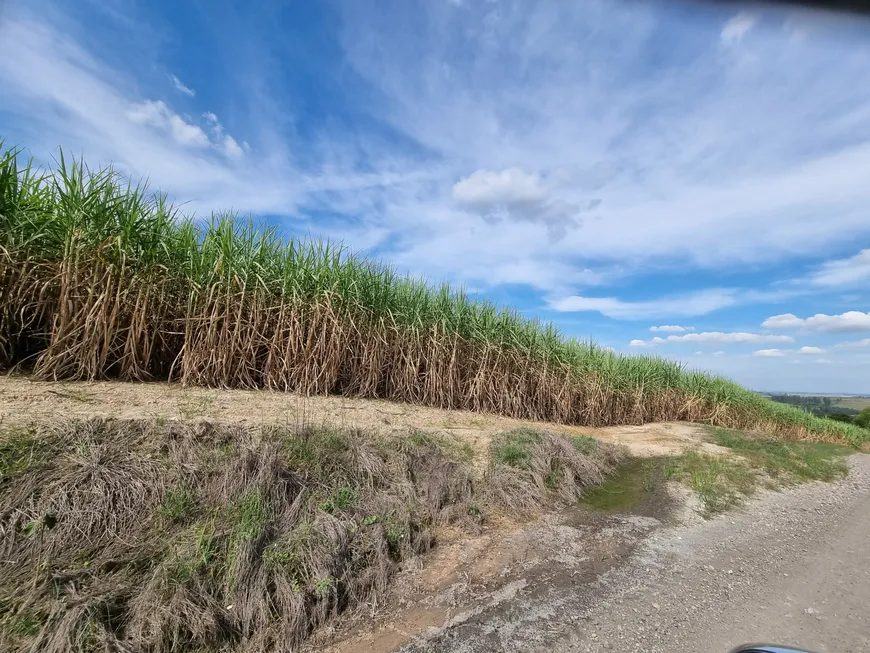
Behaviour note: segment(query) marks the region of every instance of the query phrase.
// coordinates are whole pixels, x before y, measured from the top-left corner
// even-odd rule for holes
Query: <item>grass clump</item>
[[[259,490],[253,489],[247,492],[230,506],[230,510],[232,522],[233,536],[240,541],[250,540],[258,536],[270,519],[269,506]]]
[[[114,377],[133,380],[176,379],[193,386],[263,388],[307,394],[340,393],[564,423],[597,426],[669,420],[697,421],[733,428],[762,430],[793,439],[820,439],[859,445],[868,440],[868,430],[819,418],[794,407],[774,403],[727,380],[685,370],[679,363],[650,356],[629,357],[610,352],[592,343],[564,337],[555,328],[444,285],[432,286],[328,243],[292,240],[230,214],[218,214],[201,224],[185,217],[162,196],[128,183],[111,169],[91,170],[61,154],[54,170],[39,170],[0,146],[0,367],[29,366],[38,378],[57,380]],[[204,402],[178,407],[186,415],[208,414],[211,406]]]
[[[756,473],[744,462],[722,456],[705,454],[694,451],[685,453],[671,461],[665,468],[664,473],[665,478],[681,481],[690,487],[700,499],[705,516],[711,516],[741,504],[743,500],[754,492],[757,480]]]
[[[615,446],[594,441],[594,445],[585,438],[564,437],[547,431],[525,428],[506,431],[497,435],[491,442],[488,476],[487,497],[490,503],[520,514],[531,511],[553,502],[565,504],[577,501],[589,489],[601,484],[627,456],[623,450]]]
[[[221,574],[216,568],[217,559],[220,554],[219,541],[216,535],[215,525],[212,521],[197,524],[182,532],[175,542],[173,551],[167,556],[163,566],[163,571],[169,584],[174,587],[184,587],[200,574],[210,574],[218,578]]]

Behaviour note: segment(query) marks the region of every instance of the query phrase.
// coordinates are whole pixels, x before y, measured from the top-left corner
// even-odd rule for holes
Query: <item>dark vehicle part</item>
[[[731,653],[813,653],[804,649],[799,649],[791,647],[765,644],[749,644],[732,649]]]

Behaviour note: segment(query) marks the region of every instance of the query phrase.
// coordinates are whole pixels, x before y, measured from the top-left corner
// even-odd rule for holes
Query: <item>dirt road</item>
[[[870,455],[852,456],[850,477],[836,485],[816,483],[756,498],[743,509],[710,522],[658,530],[639,546],[630,562],[603,575],[595,584],[572,590],[527,587],[512,600],[406,647],[405,651],[452,651],[457,652],[528,651],[721,653],[742,642],[764,640],[801,646],[823,653],[856,653],[870,650],[870,470]]]

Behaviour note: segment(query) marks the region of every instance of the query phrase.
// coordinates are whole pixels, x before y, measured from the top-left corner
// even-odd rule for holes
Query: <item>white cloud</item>
[[[815,363],[820,364],[833,364],[834,362],[835,361],[828,359],[824,358],[820,358],[815,360]]]
[[[799,349],[797,353],[804,355],[816,355],[825,353],[826,350],[818,347],[812,346],[804,346]]]
[[[720,36],[722,43],[728,46],[737,45],[743,38],[756,24],[758,20],[758,16],[745,12],[740,12],[729,20],[722,29]]]
[[[548,305],[554,310],[564,312],[596,311],[615,319],[639,319],[670,316],[685,317],[702,315],[726,307],[732,306],[737,302],[734,291],[712,289],[687,295],[636,302],[626,302],[613,297],[603,298],[583,297],[577,295],[551,301]]]
[[[693,355],[697,356],[701,356],[705,353],[701,350],[697,350],[699,351],[695,351]]]
[[[863,249],[857,254],[849,258],[831,261],[823,263],[810,278],[810,283],[816,286],[841,288],[870,281],[870,249]]]
[[[758,357],[782,357],[786,355],[785,351],[778,349],[763,349],[761,350],[757,350],[753,352],[753,356]]]
[[[766,319],[762,324],[763,327],[771,329],[793,329],[803,327],[803,321],[795,315],[791,313],[776,315]]]
[[[135,123],[149,125],[168,132],[177,143],[187,146],[206,147],[210,144],[208,137],[200,127],[187,122],[174,112],[162,101],[145,101],[131,106],[126,113],[128,119]]]
[[[741,332],[702,332],[700,333],[689,333],[681,335],[671,335],[664,338],[657,336],[648,341],[636,339],[631,341],[630,346],[637,347],[654,346],[669,343],[685,342],[690,343],[719,345],[726,344],[771,343],[792,343],[795,339],[790,336]],[[714,355],[724,355],[724,352],[715,352]]]
[[[802,319],[791,313],[772,316],[762,323],[763,327],[771,329],[804,329],[812,331],[835,333],[857,332],[870,331],[870,314],[859,311],[849,311],[842,314],[830,315],[820,313],[808,318]]]
[[[220,150],[230,158],[237,158],[244,155],[244,150],[232,136],[226,132],[217,115],[212,112],[204,112],[202,115],[207,122]]]
[[[690,333],[682,335],[672,335],[663,340],[670,342],[686,342],[708,344],[734,344],[757,343],[789,343],[795,340],[789,336],[749,333],[747,332],[702,332],[700,333]]]
[[[726,356],[726,352],[720,350],[713,353],[713,356],[719,358]]]
[[[499,171],[481,169],[462,179],[452,187],[451,195],[456,204],[478,215],[490,224],[497,224],[504,220],[546,225],[551,240],[564,237],[568,230],[578,225],[578,215],[594,206],[588,203],[585,207],[573,204],[551,194],[539,174],[526,172],[517,166]]]
[[[223,148],[225,153],[229,156],[234,158],[243,156],[244,152],[242,148],[232,136],[226,135],[223,140]]]
[[[180,92],[188,96],[192,97],[196,95],[195,90],[187,86],[174,74],[170,74],[170,80],[174,88]]]
[[[681,333],[689,331],[694,331],[695,327],[688,326],[672,325],[663,325],[661,326],[651,326],[649,330],[652,332]]]
[[[468,177],[461,180],[455,184],[452,190],[452,197],[458,202],[471,205],[495,205],[517,203],[539,202],[547,197],[547,192],[539,176],[535,174],[529,174],[518,168],[511,168],[498,172],[483,170],[478,170]]]

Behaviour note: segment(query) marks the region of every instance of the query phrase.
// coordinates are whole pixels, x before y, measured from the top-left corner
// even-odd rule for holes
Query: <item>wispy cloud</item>
[[[809,280],[812,285],[828,288],[833,287],[837,288],[848,287],[855,284],[865,284],[870,282],[870,249],[863,249],[856,255],[848,258],[830,261],[823,264],[810,276]]]
[[[456,241],[496,241],[507,251],[522,251],[539,266],[555,260],[572,267],[580,261],[630,261],[639,268],[649,261],[678,258],[686,267],[718,267],[728,261],[773,261],[802,254],[815,255],[828,244],[846,241],[845,230],[867,232],[862,204],[870,192],[857,171],[870,166],[870,142],[845,137],[840,147],[805,148],[794,137],[825,140],[846,127],[806,122],[807,112],[822,112],[835,95],[855,108],[870,97],[870,90],[842,80],[859,78],[869,56],[860,45],[824,82],[831,94],[806,98],[807,85],[819,85],[821,62],[830,58],[775,34],[752,47],[760,49],[756,67],[737,67],[711,50],[691,50],[698,46],[660,24],[654,6],[592,1],[574,9],[570,3],[542,3],[531,13],[515,3],[469,5],[458,13],[443,3],[399,7],[390,20],[350,3],[345,44],[352,67],[389,98],[383,110],[392,126],[454,165],[452,184],[484,175],[489,179],[513,169],[513,177],[532,180],[535,220],[542,204],[554,209],[546,219],[564,218],[565,232],[555,243],[525,213],[509,205],[503,213],[520,219],[486,222],[489,207],[451,225],[449,237],[440,238],[441,221],[428,219],[432,208],[427,197],[417,236],[426,246],[411,245],[407,255],[418,261],[457,261],[467,255]],[[648,85],[634,85],[643,49],[667,35],[673,56]],[[724,29],[727,39],[744,37],[755,20],[743,15]],[[389,39],[362,39],[359,34],[387,34],[394,20],[415,28]],[[611,315],[622,308],[606,301],[599,304]],[[749,97],[756,109],[748,121],[744,109]],[[633,45],[614,48],[612,36],[622,45],[630,32]],[[719,22],[710,33],[716,39],[723,27]],[[770,74],[778,76],[776,86],[765,83]],[[826,222],[816,217],[824,205]],[[564,307],[589,302],[560,302]]]
[[[0,21],[0,82],[4,89],[0,105],[41,126],[29,147],[46,159],[59,144],[85,154],[91,162],[113,162],[117,168],[137,178],[142,177],[199,213],[229,209],[245,212],[292,215],[304,204],[317,204],[323,194],[339,192],[349,196],[373,193],[401,179],[415,178],[419,173],[387,169],[374,173],[362,171],[354,163],[360,153],[332,151],[317,170],[304,170],[271,141],[258,157],[244,166],[238,165],[245,148],[211,112],[199,120],[183,116],[164,100],[137,97],[123,72],[96,58],[73,39],[48,23],[3,17]],[[341,224],[323,222],[317,226],[320,234],[341,238],[352,231],[330,232]],[[361,233],[387,235],[370,223]],[[300,220],[302,230],[310,229],[311,223]],[[13,65],[13,61],[27,61],[27,66]],[[332,165],[349,158],[351,164]]]
[[[151,126],[168,133],[175,142],[184,146],[206,147],[210,144],[208,137],[200,127],[187,122],[174,112],[162,101],[146,101],[136,104],[131,104],[126,113],[127,118],[134,123]]]
[[[797,353],[803,355],[815,355],[822,354],[826,352],[826,350],[822,348],[813,346],[804,346],[798,349]]]
[[[641,301],[624,301],[611,297],[585,297],[577,295],[551,301],[549,305],[551,309],[563,312],[595,311],[615,319],[638,319],[662,317],[692,317],[706,314],[719,309],[735,305],[737,301],[735,291],[712,289],[684,295]]]
[[[779,287],[762,290],[731,288],[713,288],[682,294],[636,301],[626,301],[613,297],[591,297],[576,295],[548,300],[548,306],[553,310],[563,312],[575,312],[594,311],[615,319],[636,320],[640,319],[693,317],[705,315],[721,309],[756,303],[776,303],[804,294],[803,290],[792,287]]]
[[[170,80],[173,87],[178,91],[190,97],[194,97],[196,94],[195,90],[191,88],[186,85],[174,74],[170,74]]]
[[[232,136],[226,132],[216,115],[211,112],[205,112],[203,116],[206,120],[219,146],[228,157],[237,158],[244,155],[244,150]]]
[[[728,46],[733,46],[740,42],[749,31],[755,26],[758,21],[758,16],[747,12],[741,12],[726,22],[722,29],[720,36],[722,43]]]

